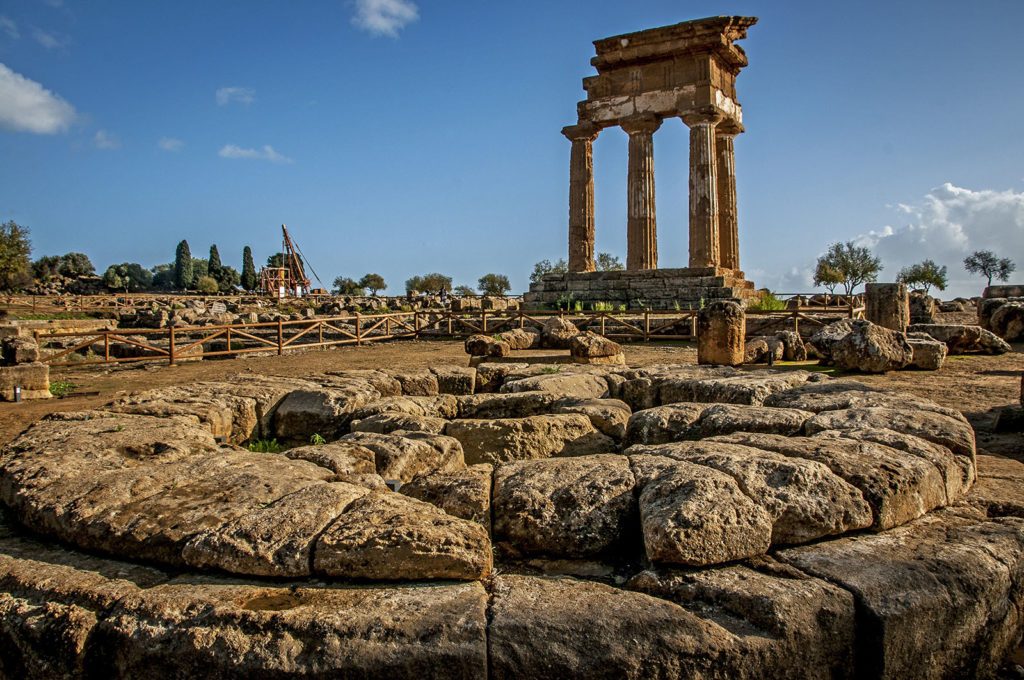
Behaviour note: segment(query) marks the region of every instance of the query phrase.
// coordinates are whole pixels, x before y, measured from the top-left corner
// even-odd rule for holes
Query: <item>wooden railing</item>
[[[466,312],[424,311],[314,318],[298,320],[156,329],[81,331],[51,333],[35,331],[43,361],[53,366],[62,366],[160,360],[173,364],[179,361],[234,356],[252,353],[283,354],[287,351],[402,339],[430,337],[465,337],[475,334],[493,335],[516,328],[541,328],[551,316],[562,316],[582,330],[590,330],[620,342],[644,342],[664,340],[696,340],[698,310],[622,312],[604,311],[588,312],[518,311]],[[835,318],[819,319],[799,310],[748,312],[748,319],[767,318],[768,324],[748,325],[748,335],[777,331],[790,326],[798,332],[800,322],[823,326]],[[854,309],[850,315],[860,314],[862,310]]]

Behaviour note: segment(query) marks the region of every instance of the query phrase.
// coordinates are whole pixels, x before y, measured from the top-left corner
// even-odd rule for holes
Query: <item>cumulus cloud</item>
[[[164,137],[157,142],[158,147],[166,151],[170,151],[175,152],[180,150],[184,145],[183,141],[176,139]]]
[[[917,204],[900,205],[895,208],[908,218],[908,223],[898,227],[887,226],[856,237],[856,243],[870,247],[882,259],[886,280],[893,280],[900,268],[929,259],[948,267],[951,291],[955,287],[961,293],[977,294],[980,290],[977,278],[967,274],[962,265],[963,259],[976,250],[992,250],[999,258],[1008,257],[1020,266],[1024,264],[1024,192],[966,189],[946,183],[934,189]]]
[[[32,33],[32,37],[42,46],[47,49],[58,49],[63,47],[68,44],[68,39],[59,37],[54,34],[35,28]]]
[[[29,132],[37,134],[51,134],[66,131],[77,115],[73,107],[61,97],[44,88],[39,84],[15,72],[0,62],[0,127],[8,130]]]
[[[121,142],[116,136],[104,130],[98,130],[95,134],[93,140],[96,148],[103,150],[116,150],[121,148]]]
[[[236,102],[248,105],[255,101],[255,89],[235,86],[233,87],[224,87],[217,89],[215,95],[218,106],[225,106],[232,102]]]
[[[20,37],[20,33],[15,22],[8,17],[0,14],[0,33],[6,34],[10,38],[15,40]]]
[[[279,163],[292,163],[293,160],[276,152],[270,145],[264,145],[261,150],[250,148],[243,148],[230,144],[224,146],[219,150],[218,155],[224,158],[266,160]]]
[[[355,0],[355,14],[352,19],[352,23],[358,28],[376,36],[386,35],[392,37],[398,37],[398,31],[419,18],[417,5],[409,0]]]

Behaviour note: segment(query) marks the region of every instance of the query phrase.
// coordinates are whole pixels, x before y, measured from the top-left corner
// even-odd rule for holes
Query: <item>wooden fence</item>
[[[696,340],[698,310],[666,311],[649,310],[641,312],[571,312],[487,311],[471,312],[425,311],[331,317],[296,320],[158,329],[83,331],[50,333],[35,331],[41,350],[41,361],[53,366],[64,366],[158,360],[173,364],[179,361],[226,357],[254,353],[283,355],[287,351],[402,339],[437,337],[465,337],[475,334],[493,335],[516,328],[541,328],[551,316],[562,316],[579,327],[621,342],[645,342],[663,340]],[[823,320],[809,316],[804,309],[777,311],[748,312],[748,319],[765,318],[767,323],[758,325],[751,333],[773,332],[788,327],[798,330],[801,322],[821,326],[834,319]],[[848,315],[855,316],[863,310],[850,308]]]

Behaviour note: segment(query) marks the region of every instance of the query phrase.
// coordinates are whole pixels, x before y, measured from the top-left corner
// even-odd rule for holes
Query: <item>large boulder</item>
[[[500,336],[503,341],[507,343],[512,350],[523,350],[536,348],[541,345],[541,333],[539,329],[533,328],[518,328],[510,331],[505,331],[501,332]]]
[[[991,314],[990,323],[991,329],[994,334],[1009,342],[1015,342],[1024,340],[1024,301],[1008,301],[998,306]]]
[[[744,364],[765,363],[770,363],[783,360],[785,353],[785,345],[783,341],[774,336],[755,336],[746,341],[744,347]]]
[[[376,472],[386,479],[394,479],[406,482],[421,474],[452,471],[465,466],[465,462],[461,445],[449,437],[424,433],[403,431],[398,433],[384,434],[365,432],[355,432],[344,436],[339,442],[359,445],[374,452]]]
[[[542,342],[545,347],[555,349],[569,349],[572,338],[579,334],[579,329],[570,321],[560,316],[553,316],[546,321],[541,332]]]
[[[926,333],[917,333],[907,332],[907,342],[912,347],[913,359],[910,366],[926,370],[937,370],[941,368],[947,355],[947,347],[945,343],[936,340]]]
[[[828,362],[844,370],[876,373],[901,369],[913,361],[913,351],[907,341],[904,333],[890,330],[864,320],[853,320],[837,322],[827,327],[814,336],[811,341],[820,353],[828,357]],[[840,332],[843,328],[848,330],[844,333]]]
[[[37,342],[33,338],[24,336],[12,336],[3,338],[0,344],[0,355],[3,363],[10,366],[19,364],[30,363],[39,361],[40,357],[39,347]]]
[[[541,415],[519,418],[453,420],[446,429],[446,434],[460,441],[463,447],[467,464],[495,463],[538,458],[546,458],[557,455],[572,456],[614,452],[617,448],[615,441],[598,431],[586,416],[578,414],[561,414],[557,415]]]
[[[312,389],[296,390],[288,394],[276,409],[273,419],[274,431],[277,437],[306,442],[316,433],[330,440],[345,430],[353,411],[378,399],[381,395],[367,383],[360,387],[353,387],[345,389]]]
[[[574,336],[570,341],[570,352],[575,363],[588,364],[624,364],[625,362],[622,346],[615,342],[593,332],[587,331]]]
[[[465,342],[465,351],[472,356],[497,357],[503,357],[509,355],[511,348],[508,343],[500,339],[493,337],[479,334],[470,336]]]

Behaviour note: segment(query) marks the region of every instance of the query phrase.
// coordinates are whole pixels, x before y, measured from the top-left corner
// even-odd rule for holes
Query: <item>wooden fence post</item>
[[[649,310],[644,309],[644,342],[648,342],[649,340],[650,321]]]
[[[109,363],[110,357],[110,352],[109,354],[110,347],[110,343],[109,332],[104,331],[104,361]]]
[[[356,336],[357,346],[361,346],[361,331],[360,314],[356,311],[355,316]]]
[[[277,321],[278,323],[277,331],[278,349],[278,354],[279,356],[283,355],[283,320],[279,318]]]
[[[169,362],[172,366],[175,362],[175,329],[173,325],[169,329]]]

